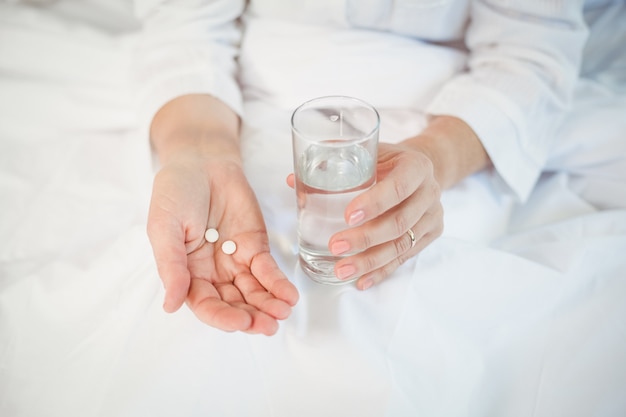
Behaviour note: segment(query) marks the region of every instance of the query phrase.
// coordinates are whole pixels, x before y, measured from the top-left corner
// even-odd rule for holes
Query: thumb
[[[185,301],[189,290],[190,282],[190,274],[187,263],[187,254],[185,244],[185,234],[182,226],[166,213],[160,214],[150,213],[148,220],[148,235],[153,251],[159,275],[165,288],[165,296],[163,306],[164,310],[169,313],[177,311]]]

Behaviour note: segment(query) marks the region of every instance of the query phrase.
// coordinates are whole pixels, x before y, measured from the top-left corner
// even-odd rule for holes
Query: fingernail
[[[362,284],[361,289],[364,291],[372,287],[374,283],[372,279],[366,279]]]
[[[331,253],[334,255],[339,255],[349,251],[350,250],[350,246],[348,242],[341,240],[342,241],[337,241],[332,243],[331,248]]]
[[[344,280],[350,278],[356,271],[355,267],[352,265],[344,265],[340,267],[339,267],[337,271],[337,276],[340,280]]]
[[[365,214],[363,210],[357,210],[350,214],[349,218],[348,223],[350,226],[354,226],[360,223],[364,219],[365,215]]]

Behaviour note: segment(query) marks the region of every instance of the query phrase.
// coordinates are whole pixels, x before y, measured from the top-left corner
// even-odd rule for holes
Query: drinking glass
[[[360,99],[344,96],[326,96],[307,101],[295,110],[291,119],[295,181],[298,212],[298,243],[300,264],[305,273],[316,282],[328,284],[338,284],[352,281],[339,281],[334,272],[334,266],[338,260],[355,252],[334,256],[329,249],[329,240],[333,234],[348,227],[345,215],[345,208],[350,201],[375,183],[379,125],[379,115],[375,108]]]

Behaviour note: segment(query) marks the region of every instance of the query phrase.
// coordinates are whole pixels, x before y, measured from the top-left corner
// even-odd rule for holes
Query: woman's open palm
[[[298,299],[298,291],[280,270],[270,253],[268,239],[262,215],[255,196],[246,179],[239,163],[224,158],[204,159],[190,155],[169,162],[155,177],[148,221],[148,233],[153,249],[159,273],[166,290],[164,309],[169,312],[176,311],[185,301],[199,319],[209,325],[227,331],[240,331],[270,335],[276,332],[279,320],[287,318]],[[203,236],[208,227],[219,231],[219,240],[214,243],[207,242]],[[236,243],[236,251],[230,255],[223,252],[221,246],[227,239]]]

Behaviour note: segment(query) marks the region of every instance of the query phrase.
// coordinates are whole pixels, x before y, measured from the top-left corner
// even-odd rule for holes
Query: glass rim
[[[356,143],[367,140],[380,128],[380,114],[374,106],[363,100],[352,96],[342,95],[327,95],[325,96],[315,97],[304,102],[297,107],[292,113],[290,120],[291,128],[294,133],[298,134],[298,136],[310,142],[321,142],[318,140],[313,140],[310,136],[305,134],[295,126],[294,121],[296,114],[312,103],[318,101],[332,99],[345,99],[349,101],[355,102],[372,111],[375,116],[376,121],[372,129],[361,137],[353,139],[348,139],[336,143],[336,146],[340,147],[352,143]]]

